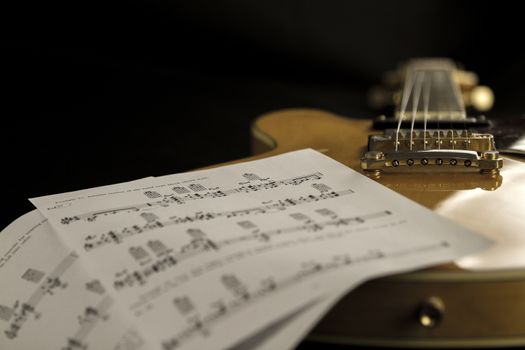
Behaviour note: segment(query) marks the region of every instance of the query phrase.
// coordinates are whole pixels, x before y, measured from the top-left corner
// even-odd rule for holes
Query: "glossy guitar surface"
[[[503,167],[500,172],[486,173],[458,173],[442,174],[426,173],[380,174],[376,179],[379,183],[464,226],[494,239],[497,243],[487,251],[458,260],[454,263],[412,273],[378,279],[364,284],[342,299],[311,333],[311,339],[338,343],[406,347],[479,347],[525,345],[525,216],[522,211],[525,206],[525,164],[518,159],[503,156]],[[259,158],[304,148],[313,148],[362,173],[360,161],[366,150],[368,136],[373,134],[372,121],[342,117],[324,111],[308,109],[290,109],[267,114],[257,119],[252,126],[253,153]]]

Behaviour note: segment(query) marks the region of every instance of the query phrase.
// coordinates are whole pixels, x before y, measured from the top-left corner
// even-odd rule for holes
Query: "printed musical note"
[[[143,247],[139,246],[135,247],[131,247],[129,248],[129,252],[133,257],[135,259],[139,261],[145,259],[149,258],[149,254]]]
[[[101,295],[105,294],[106,292],[105,288],[99,280],[93,280],[86,283],[86,289],[91,292]]]
[[[194,183],[196,184],[191,184],[187,187],[189,188],[193,191],[196,192],[205,191],[206,189],[202,184]]]
[[[319,215],[323,216],[327,216],[332,218],[336,218],[337,216],[337,214],[333,211],[329,209],[325,208],[320,208],[322,209],[317,209],[316,211]]]
[[[139,215],[148,223],[152,223],[155,222],[159,220],[159,217],[154,213],[148,212],[144,212]]]
[[[157,256],[159,256],[167,254],[171,252],[171,250],[167,248],[163,242],[159,240],[151,240],[146,243],[149,249]]]
[[[250,295],[246,286],[246,285],[241,282],[238,277],[233,274],[226,274],[221,277],[221,281],[225,288],[231,292],[232,292],[235,297],[239,297],[245,299],[249,299]]]
[[[331,189],[331,187],[325,184],[321,183],[316,183],[312,184],[312,187],[320,191],[321,193],[330,191]]]
[[[162,197],[161,196],[161,194],[156,191],[146,191],[145,190],[144,195],[147,197],[151,199],[158,198]]]
[[[246,174],[241,175],[249,181],[247,182],[254,181],[261,181],[268,180],[268,178],[264,179],[264,180],[260,177],[257,175],[253,173],[244,173]]]
[[[178,186],[176,186],[171,189],[178,194],[183,194],[190,193],[190,191],[184,187]]]
[[[33,283],[37,283],[42,279],[45,274],[44,272],[34,269],[30,268],[26,270],[26,272],[22,275],[22,279],[26,280]]]
[[[178,297],[174,298],[174,303],[177,309],[181,314],[186,315],[195,310],[195,306],[191,300],[188,296],[181,296],[183,297]]]
[[[12,317],[14,312],[13,308],[10,307],[5,305],[0,305],[0,320],[8,322],[11,318]]]
[[[302,213],[291,213],[290,216],[291,217],[296,220],[301,221],[309,220],[309,217],[306,215]]]
[[[246,229],[252,229],[257,227],[253,222],[248,220],[244,220],[244,221],[237,222],[237,223],[241,228]]]

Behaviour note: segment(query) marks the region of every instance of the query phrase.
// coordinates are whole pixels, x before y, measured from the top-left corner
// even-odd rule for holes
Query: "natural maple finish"
[[[364,284],[343,298],[321,322],[311,334],[312,339],[353,344],[413,347],[472,347],[518,345],[525,345],[525,271],[520,269],[504,269],[474,272],[461,269],[455,263],[407,274],[378,279]],[[368,120],[344,118],[327,112],[309,109],[290,109],[267,114],[257,119],[252,128],[253,159],[265,157],[303,148],[313,148],[360,172],[360,158],[365,149],[372,122]],[[451,175],[411,174],[383,175],[378,181],[413,200],[468,227],[476,228],[480,220],[490,221],[492,226],[503,229],[508,225],[519,225],[512,218],[499,215],[490,216],[480,213],[480,217],[455,216],[442,209],[450,205],[457,205],[458,195],[462,206],[476,205],[480,208],[502,199],[501,195],[525,185],[525,177],[520,181],[515,181],[516,175],[525,175],[525,165],[515,160],[505,158],[501,175],[461,174]],[[416,309],[421,302],[432,296],[438,296],[445,304],[445,315],[442,322],[435,328],[426,328],[419,325],[416,315]],[[472,198],[461,199],[465,193],[475,193],[478,197],[474,203]],[[500,249],[488,257],[497,260],[497,255],[506,252]],[[505,182],[511,175],[514,181]],[[493,237],[499,232],[488,233]]]

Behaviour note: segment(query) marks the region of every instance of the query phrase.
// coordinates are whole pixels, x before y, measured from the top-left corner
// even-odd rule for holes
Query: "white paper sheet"
[[[207,170],[152,179],[138,186],[122,184],[77,194],[60,194],[31,200],[47,218],[64,240],[83,257],[88,267],[108,288],[108,293],[133,315],[132,321],[159,350],[218,348],[230,347],[309,304],[335,294],[339,295],[364,279],[444,262],[487,247],[490,241],[449,222],[337,162],[313,150],[303,150],[261,160]]]
[[[89,275],[80,262],[77,254],[62,244],[46,220],[38,211],[34,210],[18,219],[0,233],[0,349],[24,350],[39,349],[43,350],[60,349],[65,350],[98,349],[131,350],[143,349],[144,341],[138,330],[119,311],[115,306],[115,301],[98,278]]]

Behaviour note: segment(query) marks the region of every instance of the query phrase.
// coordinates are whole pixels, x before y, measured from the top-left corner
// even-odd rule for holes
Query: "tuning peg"
[[[494,95],[492,91],[493,90],[486,86],[476,86],[470,91],[468,96],[469,104],[477,110],[482,112],[487,111],[491,109],[494,103]]]

